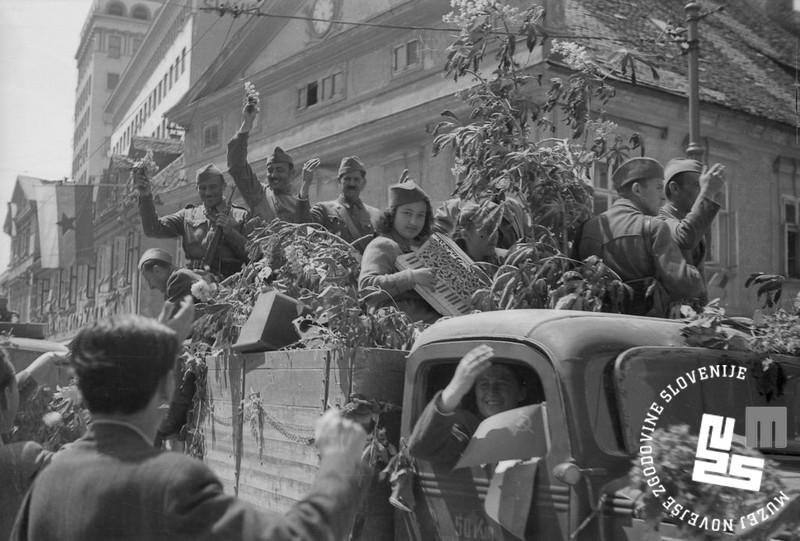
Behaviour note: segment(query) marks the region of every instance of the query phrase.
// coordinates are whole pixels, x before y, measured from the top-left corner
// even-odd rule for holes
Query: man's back
[[[152,447],[143,435],[128,425],[102,421],[93,423],[87,435],[59,454],[37,479],[19,514],[13,539],[37,541],[50,540],[68,541],[117,540],[196,540],[203,539],[236,540],[329,539],[341,534],[350,525],[337,522],[352,516],[344,511],[348,500],[355,500],[351,480],[337,478],[336,471],[321,471],[314,491],[284,516],[264,514],[223,492],[220,482],[203,463],[177,453],[162,452]]]
[[[687,264],[680,250],[673,240],[668,225],[657,218],[645,215],[629,199],[621,198],[616,201],[609,210],[591,219],[584,224],[576,253],[580,259],[596,254],[627,283],[633,287],[635,292],[634,305],[629,313],[640,315],[648,314],[643,293],[650,279],[657,279],[669,295],[668,301],[696,298],[702,294],[703,288],[702,278],[696,268]]]

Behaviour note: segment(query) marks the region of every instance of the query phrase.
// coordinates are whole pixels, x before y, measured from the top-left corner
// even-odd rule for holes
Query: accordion
[[[473,292],[490,284],[490,279],[458,246],[452,239],[438,233],[433,233],[427,241],[417,250],[397,257],[395,264],[399,270],[412,269],[431,268],[436,275],[436,286],[432,289],[417,285],[415,289],[436,311],[444,316],[455,316],[467,314],[472,311],[470,299]]]

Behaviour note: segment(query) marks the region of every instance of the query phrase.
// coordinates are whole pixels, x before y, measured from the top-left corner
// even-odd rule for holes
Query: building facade
[[[322,158],[311,202],[332,198],[336,193],[336,168],[342,156],[358,154],[368,166],[364,200],[379,207],[387,202],[387,187],[407,168],[436,202],[451,196],[454,185],[452,154],[432,155],[432,129],[443,109],[468,114],[469,110],[455,94],[469,82],[455,83],[441,75],[453,31],[438,31],[449,4],[428,0],[343,1],[339,0],[309,0],[305,2],[267,2],[261,9],[272,17],[252,17],[168,116],[186,129],[184,160],[189,171],[211,161],[224,168],[226,142],[239,128],[244,81],[253,82],[262,97],[262,114],[249,139],[250,159],[258,173],[265,177],[266,158],[277,144],[292,154],[297,168],[309,157]],[[800,289],[798,270],[800,211],[798,204],[800,146],[796,141],[791,53],[795,37],[790,31],[775,25],[764,11],[754,11],[745,0],[738,0],[703,21],[702,126],[707,161],[725,163],[729,179],[722,210],[713,227],[708,275],[710,291],[733,314],[752,314],[756,295],[743,287],[751,272],[775,272],[787,275],[786,296]],[[647,154],[662,161],[685,154],[688,132],[686,58],[676,51],[643,50],[666,58],[658,79],[641,74],[636,85],[620,75],[615,82],[617,96],[609,103],[607,117],[617,122],[623,139],[636,132],[646,141]],[[547,2],[548,27],[562,29],[576,36],[607,36],[603,41],[583,40],[590,52],[603,56],[614,52],[606,46],[633,35],[647,45],[663,32],[661,21],[681,20],[683,5],[651,1],[609,10],[603,0],[554,0]],[[547,82],[553,76],[568,77],[570,72],[539,49],[519,55],[527,69]],[[608,183],[609,172],[598,166],[591,181],[596,189],[596,212],[604,211],[614,198]],[[334,20],[369,22],[370,26],[329,23],[312,20],[321,7]],[[544,98],[547,84],[530,90]],[[568,137],[556,117],[557,137]]]
[[[97,182],[106,163],[111,126],[104,114],[105,103],[116,87],[126,66],[141,44],[153,18],[162,5],[160,0],[95,0],[81,32],[80,44],[75,56],[78,72],[75,103],[72,177],[75,182],[86,184]]]

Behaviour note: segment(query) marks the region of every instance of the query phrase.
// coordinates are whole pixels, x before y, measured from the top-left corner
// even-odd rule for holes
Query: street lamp
[[[690,2],[685,5],[688,27],[687,43],[688,47],[688,70],[689,92],[689,141],[686,151],[687,157],[701,161],[704,153],[704,148],[700,142],[700,113],[699,90],[699,77],[698,68],[699,60],[698,25],[700,6],[697,2]]]

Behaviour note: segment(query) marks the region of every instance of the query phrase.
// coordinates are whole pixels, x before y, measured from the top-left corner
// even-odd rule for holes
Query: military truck
[[[408,437],[423,408],[449,380],[460,357],[480,343],[493,347],[497,361],[526,368],[540,395],[532,399],[546,404],[546,426],[533,426],[533,430],[549,432],[548,449],[538,463],[524,538],[548,540],[642,540],[644,521],[634,518],[634,509],[641,494],[628,490],[626,477],[641,446],[640,437],[654,423],[654,403],[660,427],[685,423],[696,435],[704,413],[735,418],[736,434],[744,433],[746,407],[786,407],[786,447],[761,449],[780,464],[782,478],[789,488],[800,489],[800,357],[771,356],[781,367],[785,380],[779,396],[764,396],[763,382],[746,372],[763,358],[750,353],[687,346],[681,332],[683,322],[615,314],[546,310],[522,310],[484,313],[445,320],[429,328],[416,342],[406,364],[401,435]],[[483,505],[490,479],[483,467],[446,470],[419,460],[415,490],[417,534],[421,540],[491,540],[514,539],[495,522],[487,517]],[[662,539],[679,538],[674,524],[664,523],[660,528]]]
[[[546,420],[528,427],[536,434],[547,433],[546,452],[538,458],[529,507],[513,511],[527,515],[522,538],[550,541],[643,540],[645,523],[633,513],[643,494],[627,489],[627,476],[640,449],[641,428],[652,422],[652,404],[665,405],[657,425],[687,424],[696,435],[704,412],[734,418],[737,435],[744,429],[746,406],[786,407],[787,447],[763,450],[779,463],[786,486],[800,489],[800,358],[772,355],[785,378],[780,395],[767,398],[761,393],[764,382],[756,378],[713,377],[689,383],[684,375],[702,367],[707,376],[712,366],[754,367],[762,358],[751,353],[690,347],[681,334],[683,322],[625,315],[555,310],[516,310],[479,313],[440,321],[421,334],[410,352],[361,349],[352,354],[322,350],[305,350],[250,353],[209,362],[208,386],[212,410],[205,423],[206,462],[220,475],[228,489],[264,508],[283,512],[308,490],[316,470],[317,456],[309,440],[313,423],[326,407],[343,403],[352,392],[403,406],[398,424],[389,417],[385,423],[391,440],[409,436],[423,408],[450,379],[461,356],[480,343],[493,347],[497,361],[517,366],[526,371],[533,402],[546,404]],[[395,510],[388,505],[389,487],[376,482],[370,489],[357,538],[368,540],[502,540],[515,538],[487,515],[484,505],[492,477],[486,467],[447,469],[417,460],[414,515]],[[666,522],[659,527],[662,539],[678,538],[676,525]],[[668,406],[661,393],[671,389],[680,391]],[[519,498],[510,501],[519,508]]]

